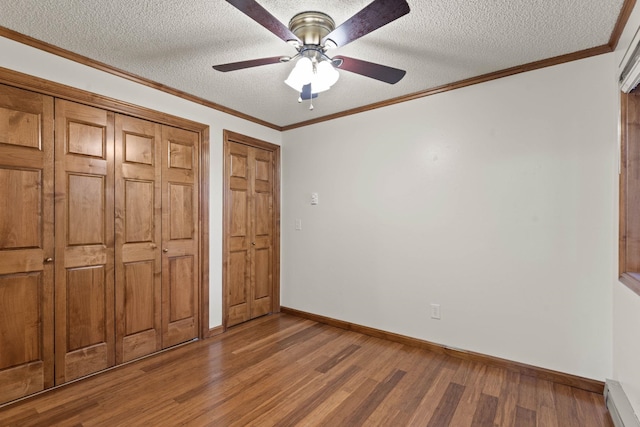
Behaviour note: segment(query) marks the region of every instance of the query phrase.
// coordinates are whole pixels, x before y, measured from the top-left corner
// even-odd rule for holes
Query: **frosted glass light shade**
[[[333,86],[337,81],[339,77],[339,73],[333,66],[330,62],[326,61],[322,61],[317,65],[317,69],[316,78],[318,82],[329,87]]]
[[[316,65],[315,70],[312,61],[306,57],[301,57],[298,61],[286,80],[284,82],[298,92],[302,92],[303,85],[311,84],[311,92],[314,94],[328,90],[332,85],[336,83],[339,77],[339,73],[329,61],[322,61]]]
[[[304,85],[311,83],[311,80],[314,75],[313,70],[313,65],[311,60],[306,57],[301,57],[297,62],[295,66],[285,81],[285,83],[291,87],[298,92],[301,92]]]

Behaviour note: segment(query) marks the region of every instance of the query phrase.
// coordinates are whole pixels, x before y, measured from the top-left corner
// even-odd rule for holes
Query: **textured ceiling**
[[[523,64],[608,44],[624,0],[407,0],[412,10],[409,14],[343,47],[331,51],[330,56],[343,55],[404,69],[408,74],[398,84],[391,85],[340,70],[340,80],[327,92],[321,93],[310,112],[307,103],[297,104],[298,94],[283,83],[294,64],[276,64],[226,73],[213,70],[211,65],[265,57],[296,54],[294,49],[223,0],[116,0],[98,1],[76,0],[11,0],[3,4],[0,13],[0,25],[20,33],[280,126],[304,121]],[[260,4],[285,24],[298,12],[315,9],[329,14],[338,25],[367,5],[371,0],[258,0]]]

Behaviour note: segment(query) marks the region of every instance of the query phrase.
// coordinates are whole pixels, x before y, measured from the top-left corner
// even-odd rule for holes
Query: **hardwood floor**
[[[190,344],[120,367],[23,401],[0,408],[0,426],[247,426],[356,426],[542,426],[614,426],[605,408],[602,395],[493,367],[391,342],[284,314],[263,317],[238,326],[219,336]]]

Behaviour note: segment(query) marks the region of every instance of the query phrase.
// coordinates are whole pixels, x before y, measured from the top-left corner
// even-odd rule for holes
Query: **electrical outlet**
[[[439,304],[432,304],[430,305],[431,311],[431,318],[434,319],[439,320],[441,319],[440,306]]]

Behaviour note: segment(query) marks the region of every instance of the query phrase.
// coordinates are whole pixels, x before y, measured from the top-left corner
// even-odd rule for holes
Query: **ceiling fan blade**
[[[406,0],[374,0],[374,1],[336,28],[323,39],[323,45],[328,40],[333,41],[337,47],[343,46],[395,20],[408,13],[410,9]]]
[[[277,63],[284,62],[280,59],[283,57],[280,56],[276,57],[271,57],[237,62],[217,65],[212,66],[218,71],[226,72],[259,66]]]
[[[395,84],[403,78],[407,71],[399,69],[375,63],[342,56],[337,56],[333,58],[334,64],[341,61],[341,63],[335,67],[391,84]]]
[[[289,28],[277,19],[259,4],[253,0],[226,0],[232,5],[245,14],[261,25],[286,42],[290,40],[300,41],[297,36],[290,31]]]

